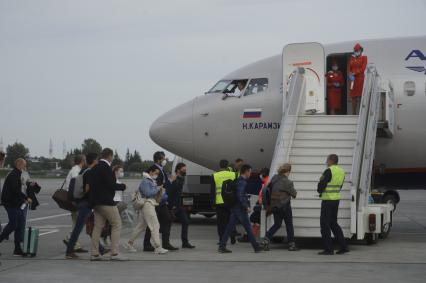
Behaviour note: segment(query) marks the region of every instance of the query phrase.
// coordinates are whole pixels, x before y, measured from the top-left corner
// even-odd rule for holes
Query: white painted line
[[[42,236],[50,234],[59,232],[59,229],[55,229],[47,232],[41,233],[40,232],[39,236]]]
[[[28,222],[31,222],[44,220],[56,218],[61,217],[68,216],[71,214],[69,213],[63,213],[65,214],[60,214],[43,217],[30,219],[29,218]]]

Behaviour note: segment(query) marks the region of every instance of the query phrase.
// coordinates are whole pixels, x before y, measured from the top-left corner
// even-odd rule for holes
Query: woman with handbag
[[[135,252],[137,251],[134,245],[136,238],[145,231],[148,226],[151,231],[152,240],[155,250],[153,251],[157,254],[164,254],[168,252],[168,250],[162,248],[159,234],[160,226],[155,209],[164,193],[164,188],[157,186],[156,180],[160,172],[159,168],[153,164],[147,171],[143,173],[143,179],[133,199],[134,207],[140,209],[141,211],[140,221],[135,228],[128,242],[123,246],[131,252]]]
[[[263,244],[265,250],[269,250],[269,244],[274,234],[280,229],[283,220],[285,221],[287,234],[287,238],[289,246],[288,251],[295,251],[300,250],[295,246],[293,219],[291,205],[291,197],[296,198],[297,193],[292,182],[288,177],[291,171],[291,165],[286,163],[279,168],[277,174],[272,179],[268,186],[270,191],[270,205],[274,219],[274,225],[267,231]]]

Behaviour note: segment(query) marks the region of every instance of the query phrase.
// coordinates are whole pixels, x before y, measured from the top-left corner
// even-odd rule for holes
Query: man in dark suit
[[[0,236],[0,242],[8,238],[11,233],[14,232],[14,239],[15,247],[13,255],[18,256],[24,255],[20,245],[23,240],[23,235],[22,231],[24,230],[25,220],[24,210],[26,205],[32,201],[22,192],[22,185],[21,178],[22,172],[26,167],[26,161],[20,157],[15,161],[15,165],[13,169],[7,176],[5,180],[1,196],[1,202],[4,206],[7,212],[9,221]]]
[[[165,193],[160,203],[156,208],[157,215],[160,225],[160,232],[162,235],[162,247],[170,251],[179,250],[170,244],[170,233],[172,222],[172,217],[167,204],[168,199],[168,195]],[[158,186],[163,186],[166,190],[166,192],[170,190],[171,184],[164,167],[167,165],[167,161],[165,157],[165,152],[159,151],[154,153],[153,159],[154,161],[154,165],[160,169],[160,173],[156,181]],[[147,228],[144,240],[144,251],[155,251],[151,244],[150,241],[151,234],[149,228]]]
[[[112,171],[111,164],[114,152],[108,148],[102,150],[100,162],[92,169],[90,182],[89,180],[90,194],[90,203],[94,210],[94,229],[92,235],[91,261],[103,260],[99,254],[99,243],[101,232],[107,219],[111,226],[111,255],[110,260],[122,261],[127,259],[119,254],[119,243],[122,223],[119,212],[114,201],[115,190],[116,186],[116,177]]]

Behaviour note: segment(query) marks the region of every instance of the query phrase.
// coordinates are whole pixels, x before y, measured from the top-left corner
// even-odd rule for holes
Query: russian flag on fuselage
[[[261,118],[262,114],[262,110],[261,108],[258,108],[254,109],[244,109],[243,116],[243,118]]]

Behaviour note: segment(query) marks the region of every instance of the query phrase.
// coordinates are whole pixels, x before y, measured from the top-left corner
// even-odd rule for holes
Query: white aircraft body
[[[177,155],[213,170],[217,169],[219,160],[224,158],[232,161],[237,158],[242,158],[256,169],[270,167],[282,115],[283,98],[287,82],[283,82],[282,55],[276,55],[245,66],[225,76],[209,91],[169,111],[157,119],[151,126],[150,135],[154,142]],[[389,172],[426,172],[426,150],[424,145],[426,140],[426,36],[415,37],[369,40],[358,41],[363,47],[369,62],[375,65],[382,79],[382,87],[393,94],[395,99],[394,138],[378,138],[376,145],[376,164],[380,164]],[[345,42],[334,44],[324,45],[328,71],[333,58],[338,60],[340,68],[347,77],[347,61],[352,54],[353,46],[358,42]],[[235,89],[238,81],[246,82],[240,96],[223,99],[224,93]],[[345,91],[344,98],[344,114],[350,114],[350,102]]]

